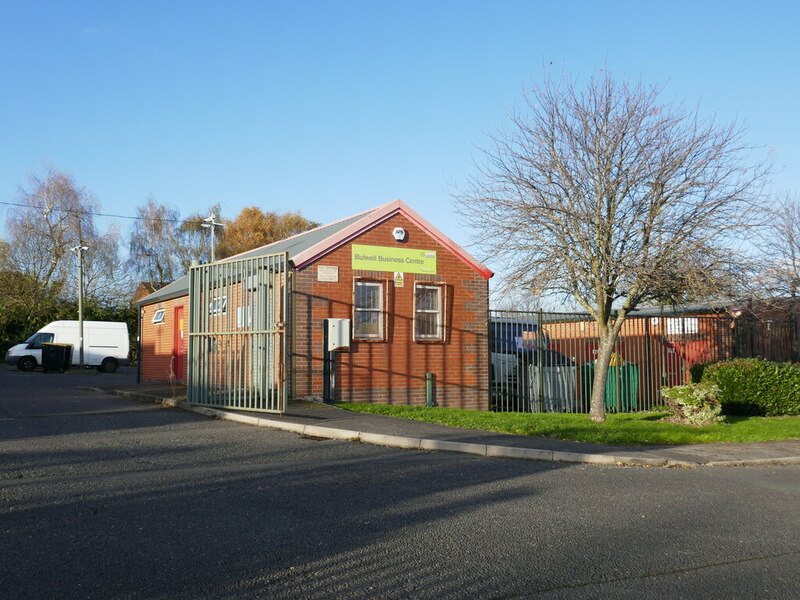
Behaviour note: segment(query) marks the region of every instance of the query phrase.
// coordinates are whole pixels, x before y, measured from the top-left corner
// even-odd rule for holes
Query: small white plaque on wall
[[[318,265],[317,270],[317,280],[320,282],[339,282],[339,277],[338,266],[326,265]]]

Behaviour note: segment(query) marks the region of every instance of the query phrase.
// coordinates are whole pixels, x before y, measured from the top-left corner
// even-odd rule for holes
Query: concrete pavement
[[[411,449],[459,452],[484,456],[560,462],[629,466],[686,467],[717,466],[748,466],[800,464],[800,439],[775,442],[701,444],[666,446],[608,446],[529,436],[523,436],[459,428],[378,415],[351,412],[334,406],[304,401],[290,401],[287,412],[281,415],[267,413],[224,410],[194,406],[176,398],[185,397],[185,388],[160,384],[138,384],[110,386],[85,386],[84,389],[109,392],[146,401],[164,404],[215,418],[288,431],[311,437],[350,440],[373,444]]]

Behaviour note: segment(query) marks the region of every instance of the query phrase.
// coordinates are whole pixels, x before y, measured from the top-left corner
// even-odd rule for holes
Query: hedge
[[[760,359],[735,359],[706,365],[702,373],[702,381],[716,384],[720,389],[719,399],[724,414],[738,414],[767,416],[800,415],[800,365],[789,363],[778,363]]]
[[[689,370],[690,374],[690,379],[692,383],[698,383],[702,381],[703,372],[708,365],[713,364],[713,362],[699,362],[701,363],[696,363],[690,366]]]

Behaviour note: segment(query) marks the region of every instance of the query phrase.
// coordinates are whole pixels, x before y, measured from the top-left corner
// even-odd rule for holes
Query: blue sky
[[[664,100],[679,99],[725,121],[738,119],[747,125],[749,143],[775,149],[775,191],[800,191],[800,2],[520,2],[496,0],[489,2],[259,2],[223,1],[51,2],[0,0],[0,201],[14,201],[27,176],[47,164],[70,173],[99,199],[105,212],[129,215],[151,195],[180,209],[183,216],[219,201],[225,217],[234,217],[244,205],[271,210],[299,210],[314,221],[331,221],[400,198],[462,245],[470,241],[451,204],[450,195],[473,172],[478,150],[504,124],[506,111],[521,101],[523,85],[541,80],[545,69],[582,78],[608,67],[619,77],[665,85]],[[0,205],[0,222],[7,211]]]

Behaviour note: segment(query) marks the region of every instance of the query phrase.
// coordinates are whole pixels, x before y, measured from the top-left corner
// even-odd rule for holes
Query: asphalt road
[[[72,390],[73,385],[131,382],[133,375],[23,373],[4,367],[0,369],[0,598],[148,598],[153,599],[504,598],[800,598],[800,467],[671,469],[606,467],[481,458],[467,455],[398,450],[333,440],[322,441],[277,431],[214,420],[117,397]]]

